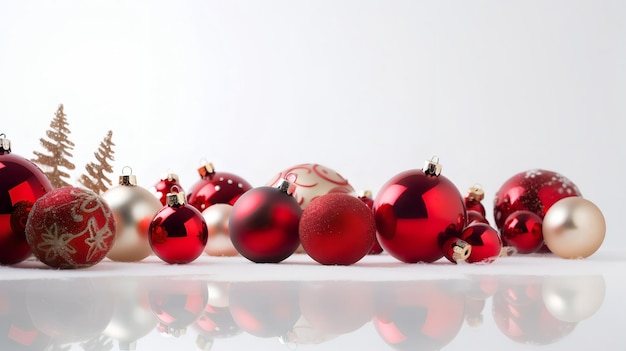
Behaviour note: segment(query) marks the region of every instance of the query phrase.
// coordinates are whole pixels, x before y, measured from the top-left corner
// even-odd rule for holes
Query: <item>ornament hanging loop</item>
[[[439,158],[438,156],[434,156],[429,160],[425,161],[424,168],[423,166],[422,171],[428,175],[434,176],[438,176],[440,175],[442,170],[442,166],[439,162]]]
[[[137,184],[136,176],[132,174],[132,168],[129,166],[124,166],[122,169],[122,174],[119,178],[119,183],[120,185],[129,186],[136,186]],[[129,174],[125,174],[125,173],[126,168],[127,169],[129,170]]]
[[[5,154],[11,153],[11,145],[10,140],[6,138],[6,134],[2,133],[0,133],[0,155]]]

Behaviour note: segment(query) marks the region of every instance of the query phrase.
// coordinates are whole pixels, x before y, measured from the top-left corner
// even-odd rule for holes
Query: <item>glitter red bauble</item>
[[[451,236],[459,236],[465,224],[466,218],[464,200],[456,186],[443,175],[436,176],[427,174],[420,170],[410,170],[399,174],[392,178],[384,185],[377,195],[374,204],[374,209],[379,241],[384,250],[399,260],[407,263],[424,262],[433,262],[443,257],[441,246],[446,239]]]
[[[202,254],[207,244],[208,234],[208,230],[202,214],[195,208],[186,203],[181,203],[171,206],[169,205],[164,207],[156,213],[149,226],[149,242],[152,249],[155,254],[164,261],[171,264],[184,264],[192,262]]]
[[[270,187],[259,187],[251,190],[242,195],[232,208],[229,219],[230,238],[234,246],[241,255],[254,262],[261,263],[276,263],[282,261],[295,252],[299,245],[298,227],[302,210],[294,198],[278,188]]]
[[[43,172],[33,163],[19,156],[0,151],[0,264],[7,265],[18,263],[31,256],[31,250],[26,240],[25,229],[28,215],[37,199],[52,190],[52,186]]]
[[[370,210],[371,211],[373,211],[373,207],[374,201],[370,192],[365,192],[365,193],[358,196],[359,200],[360,200],[366,204]],[[379,254],[383,252],[383,248],[382,247],[378,241],[377,236],[376,236],[372,247],[368,253],[370,255],[375,255]]]
[[[502,248],[502,242],[497,231],[487,224],[481,223],[475,223],[465,228],[461,235],[461,239],[470,244],[472,248],[469,257],[465,260],[469,263],[492,263],[500,255]]]
[[[542,223],[542,219],[536,214],[532,212],[524,210],[520,210],[515,212],[508,216],[501,230],[501,235],[504,245],[514,247],[518,253],[527,254],[536,252],[543,245]]]
[[[543,219],[546,213],[551,206],[558,201],[566,197],[577,196],[582,196],[575,184],[565,177],[557,173],[551,171],[540,169],[535,169],[516,174],[505,182],[497,192],[494,199],[494,216],[496,228],[501,229],[509,215],[518,210],[527,210],[533,212]]]
[[[329,265],[349,265],[357,262],[369,252],[375,240],[376,227],[372,211],[359,199],[350,195],[337,193],[330,193],[317,198],[302,212],[299,228],[300,241],[306,253],[319,263]]]
[[[82,268],[94,265],[102,260],[112,247],[115,239],[116,225],[113,214],[107,203],[95,193],[86,189],[74,187],[63,187],[51,191],[37,200],[33,206],[28,218],[26,228],[26,238],[32,251],[39,260],[54,268]]]

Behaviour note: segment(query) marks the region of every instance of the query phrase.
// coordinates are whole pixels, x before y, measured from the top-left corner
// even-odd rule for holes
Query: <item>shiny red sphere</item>
[[[460,236],[466,221],[466,214],[464,199],[454,184],[443,175],[435,176],[427,175],[421,170],[409,170],[395,176],[384,185],[376,197],[374,204],[375,219],[378,232],[378,239],[384,250],[397,259],[406,263],[425,262],[433,262],[443,257],[441,246],[446,239],[452,236]]]
[[[520,210],[515,212],[508,216],[501,230],[501,235],[504,245],[514,247],[518,253],[527,254],[536,252],[543,245],[542,223],[542,219],[536,214],[532,212],[524,210]]]
[[[300,241],[306,253],[317,262],[327,265],[350,265],[359,261],[369,252],[375,242],[376,226],[372,211],[361,201],[357,198],[347,194],[337,193],[330,193],[319,197],[312,201],[307,208],[303,210],[299,226]]]
[[[282,261],[292,255],[300,244],[298,228],[302,211],[295,198],[277,188],[263,186],[251,190],[242,195],[232,208],[229,219],[230,238],[234,246],[239,253],[251,261],[259,263],[276,263]]]
[[[467,225],[470,225],[474,223],[482,223],[489,224],[489,223],[485,216],[479,212],[475,210],[467,210]]]
[[[215,172],[209,173],[193,184],[187,193],[187,203],[199,210],[201,212],[212,205],[220,203],[233,205],[239,198],[243,194],[253,187],[245,180],[237,175],[225,172]]]
[[[25,231],[27,219],[33,205],[37,199],[52,190],[52,186],[45,175],[36,165],[20,156],[8,154],[0,154],[0,264],[9,265],[21,262],[31,255],[31,250],[26,240]]]
[[[469,197],[465,197],[465,202],[466,210],[468,211],[472,210],[478,212],[484,217],[486,216],[486,211],[481,201],[478,201],[474,199],[470,199]]]
[[[546,213],[551,206],[558,201],[566,197],[577,196],[581,196],[580,192],[575,184],[565,177],[557,173],[551,171],[539,169],[536,169],[516,174],[505,182],[496,193],[494,200],[494,216],[496,228],[501,229],[509,215],[518,210],[527,210],[533,212],[543,219]]]
[[[180,206],[167,206],[158,211],[151,221],[149,228],[149,242],[152,249],[155,254],[164,261],[171,264],[184,264],[192,262],[202,254],[207,243],[208,237],[208,230],[204,219],[199,211],[186,203]]]
[[[492,263],[500,255],[502,247],[502,241],[497,231],[489,225],[482,223],[474,223],[474,224],[467,226],[460,238],[472,246],[471,252],[469,256],[466,260],[469,263]]]
[[[200,318],[208,302],[208,290],[206,282],[199,280],[165,280],[166,284],[157,285],[151,288],[148,294],[148,300],[151,310],[159,321],[157,328],[162,334],[178,337],[185,332],[187,327],[191,325]]]
[[[378,240],[377,236],[375,236],[374,244],[368,253],[368,255],[375,255],[379,254],[383,252],[383,249]],[[359,196],[358,198],[367,205],[370,210],[373,210],[373,207],[374,201],[371,197],[363,196]]]

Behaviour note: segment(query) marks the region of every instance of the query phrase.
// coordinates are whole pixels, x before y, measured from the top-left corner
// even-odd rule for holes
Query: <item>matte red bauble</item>
[[[4,134],[0,134],[0,264],[7,265],[19,263],[31,255],[31,250],[26,240],[25,229],[28,215],[37,199],[52,190],[52,186],[43,172],[33,163],[22,157],[11,153],[10,143],[7,139],[3,138]]]
[[[516,174],[505,182],[497,192],[494,199],[494,216],[497,229],[501,229],[509,215],[518,210],[527,210],[533,212],[543,219],[546,213],[551,206],[558,201],[566,197],[577,196],[581,196],[580,192],[575,184],[565,177],[557,173],[551,171],[539,169],[536,169]]]
[[[373,212],[373,208],[374,200],[372,196],[372,192],[368,190],[363,190],[365,191],[360,192],[358,196],[359,199],[367,205],[369,209]],[[378,241],[377,236],[375,236],[374,244],[368,253],[370,255],[375,255],[379,254],[383,252],[383,248],[382,247]]]
[[[524,210],[520,210],[515,212],[508,216],[501,230],[501,237],[505,246],[515,247],[517,253],[527,254],[536,252],[543,244],[542,223],[542,219],[536,214],[532,212]]]
[[[229,221],[230,237],[233,244],[240,254],[251,261],[258,263],[276,263],[282,261],[292,255],[296,250],[300,243],[298,232],[298,226],[302,211],[296,200],[291,196],[294,186],[285,180],[277,188],[271,187],[258,187],[247,192],[235,203],[230,214]]]
[[[82,268],[92,266],[101,261],[111,249],[114,243],[116,230],[116,224],[113,213],[104,199],[90,190],[74,187],[61,187],[53,190],[38,199],[33,206],[28,218],[26,226],[26,238],[31,249],[37,258],[44,263],[54,268]]]
[[[208,234],[208,230],[202,214],[195,208],[186,203],[184,193],[180,192],[178,193],[169,193],[167,196],[167,205],[157,212],[150,224],[149,229],[149,242],[152,249],[156,255],[164,261],[171,264],[184,264],[192,262],[202,254],[204,249],[207,244]]]
[[[409,170],[395,176],[384,185],[376,197],[374,204],[374,209],[379,241],[384,250],[399,260],[408,263],[436,261],[443,256],[442,245],[449,237],[459,237],[466,221],[466,215],[464,199],[454,184],[444,176],[440,174],[441,166],[436,162],[428,161],[423,170]]]
[[[492,263],[500,255],[502,248],[502,242],[497,231],[488,225],[483,223],[475,223],[465,228],[460,238],[472,247],[471,252],[465,260],[469,263]]]
[[[317,198],[309,204],[307,208],[303,210],[299,226],[300,241],[306,253],[317,262],[328,265],[350,265],[357,262],[369,252],[375,240],[376,227],[372,211],[359,199],[348,194],[332,193]]]

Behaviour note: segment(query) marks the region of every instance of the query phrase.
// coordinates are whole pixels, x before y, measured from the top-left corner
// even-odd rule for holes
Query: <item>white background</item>
[[[626,1],[278,1],[31,1],[5,0],[0,5],[0,131],[13,140],[13,152],[31,159],[60,102],[64,104],[72,135],[76,179],[81,174],[108,130],[112,130],[115,145],[114,183],[124,166],[131,166],[141,186],[151,187],[168,169],[177,173],[187,189],[197,180],[196,168],[203,158],[213,162],[218,170],[238,174],[256,186],[263,185],[281,170],[298,163],[320,163],[341,173],[356,189],[369,188],[375,192],[392,176],[407,169],[422,167],[424,160],[438,154],[444,166],[444,173],[464,193],[469,186],[480,182],[487,192],[486,204],[490,211],[493,194],[513,174],[537,167],[560,172],[577,184],[584,196],[602,208],[609,226],[605,246],[626,246],[626,238],[620,228],[624,210],[623,165],[626,154],[624,119],[626,111]]]

